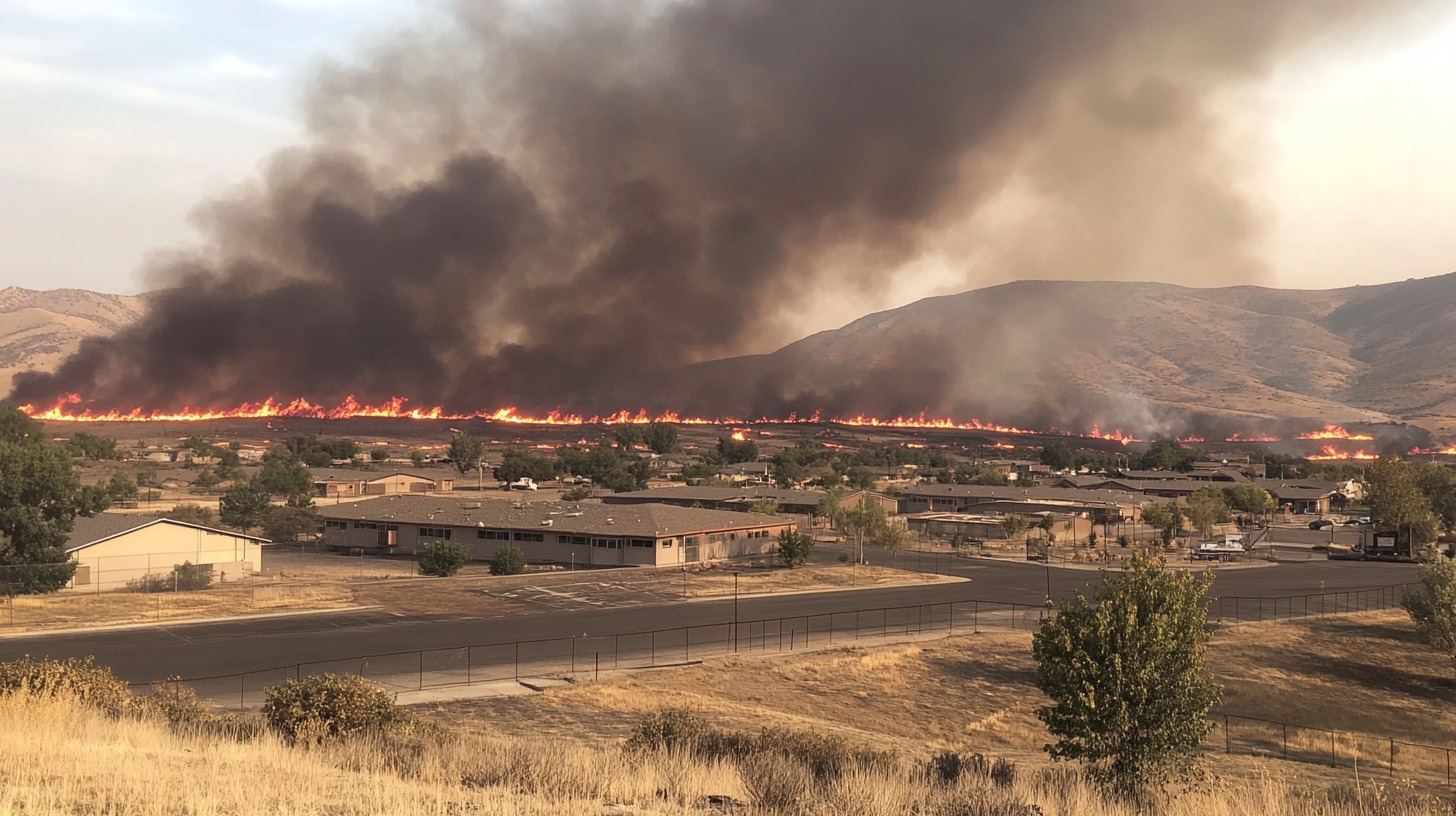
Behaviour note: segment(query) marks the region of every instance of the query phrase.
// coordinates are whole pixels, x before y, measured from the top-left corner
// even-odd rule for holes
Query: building
[[[783,516],[672,506],[658,503],[618,504],[494,500],[471,502],[432,496],[400,495],[322,508],[325,547],[339,551],[385,549],[413,555],[427,543],[447,539],[467,544],[474,559],[487,560],[508,543],[522,549],[527,561],[616,566],[659,566],[715,560],[775,552],[779,533],[796,527],[793,519]]]
[[[261,548],[268,540],[232,531],[211,528],[154,516],[112,513],[104,513],[93,517],[78,517],[65,547],[78,566],[69,588],[80,591],[100,591],[122,589],[148,576],[165,576],[183,562],[212,568],[214,580],[221,582],[244,579],[261,569]]]
[[[316,496],[326,498],[340,498],[407,493],[451,492],[454,488],[454,475],[436,476],[427,476],[415,473],[399,472],[379,473],[347,469],[315,469],[313,473],[313,489]]]
[[[1141,507],[1150,500],[1148,496],[1127,492],[1048,487],[1041,488],[971,485],[920,484],[907,487],[899,498],[899,511],[905,515],[931,512],[973,514],[1017,513],[1026,515],[1050,513],[1082,514],[1111,522],[1139,520]]]
[[[770,501],[777,503],[783,513],[801,515],[812,514],[826,494],[820,491],[787,489],[758,485],[747,485],[735,487],[671,487],[609,494],[601,497],[602,503],[616,505],[662,504],[680,507],[741,511],[747,510],[759,502]]]
[[[1295,514],[1314,514],[1321,515],[1331,513],[1332,503],[1336,496],[1341,496],[1338,483],[1312,480],[1300,481],[1261,480],[1257,483],[1272,495],[1279,510]]]
[[[1004,523],[1006,516],[957,513],[941,513],[929,512],[906,517],[907,526],[910,530],[928,538],[952,541],[958,538],[964,542],[973,542],[1005,539]],[[1101,524],[1084,515],[1053,513],[1054,524],[1053,531],[1060,541],[1085,541],[1089,533],[1102,528]],[[1037,537],[1042,534],[1038,531],[1027,530],[1023,537]]]

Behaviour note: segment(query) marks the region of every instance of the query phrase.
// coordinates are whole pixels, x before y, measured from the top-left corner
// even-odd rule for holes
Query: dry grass
[[[277,611],[337,609],[354,605],[353,594],[345,587],[334,585],[306,585],[247,582],[220,585],[197,591],[146,593],[120,592],[86,593],[58,593],[53,595],[15,597],[0,608],[0,631],[20,631],[178,620],[228,617]]]
[[[497,736],[484,727],[464,735],[367,737],[311,749],[291,746],[268,734],[246,741],[212,736],[155,721],[110,718],[69,699],[0,698],[0,814],[143,814],[191,816],[273,814],[349,816],[369,814],[696,814],[717,813],[985,815],[1129,816],[1142,811],[1102,797],[1066,769],[1019,769],[1008,785],[971,772],[948,784],[930,782],[915,759],[846,773],[816,783],[795,760],[760,754],[741,761],[718,761],[672,752],[630,753],[616,747],[590,747],[579,742]],[[1235,781],[1217,782],[1169,799],[1157,811],[1168,816],[1350,816],[1372,814],[1423,816],[1449,813],[1450,806],[1396,787],[1341,788],[1309,794],[1277,775],[1264,773]]]

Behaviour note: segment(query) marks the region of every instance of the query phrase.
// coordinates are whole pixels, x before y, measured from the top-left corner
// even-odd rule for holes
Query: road
[[[91,656],[129,682],[145,682],[174,675],[189,678],[239,673],[277,666],[347,659],[366,655],[561,638],[566,639],[723,623],[734,620],[734,599],[601,609],[561,610],[497,618],[469,618],[450,614],[406,615],[377,609],[210,623],[0,637],[0,661],[27,655],[59,658]],[[1038,605],[1049,591],[1058,598],[1097,580],[1096,571],[1054,568],[1020,562],[951,559],[938,562],[921,560],[922,566],[971,578],[970,582],[742,598],[736,602],[738,619],[742,622],[877,608],[982,601]],[[1375,587],[1414,581],[1414,565],[1316,561],[1220,571],[1210,594],[1216,596],[1262,598]],[[900,565],[915,568],[917,558],[902,554]],[[888,554],[871,554],[873,561],[888,560]]]

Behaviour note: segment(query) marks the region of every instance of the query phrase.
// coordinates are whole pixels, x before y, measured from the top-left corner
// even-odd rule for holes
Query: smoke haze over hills
[[[691,365],[794,339],[794,316],[824,291],[881,291],[902,268],[930,256],[974,251],[1014,277],[1151,278],[1202,285],[1258,282],[1261,273],[1249,250],[1259,233],[1259,212],[1239,191],[1240,158],[1219,126],[1222,95],[1262,78],[1283,53],[1415,5],[1366,0],[1203,3],[1160,0],[1071,0],[1059,4],[853,0],[688,0],[672,3],[460,3],[448,24],[401,33],[354,65],[324,68],[308,96],[309,143],[274,156],[262,178],[201,211],[207,244],[159,264],[148,316],[109,338],[89,340],[54,373],[19,376],[11,400],[42,405],[75,391],[93,408],[226,407],[267,397],[378,401],[397,394],[461,409],[512,404],[528,409],[682,408],[676,383],[697,381]],[[706,413],[757,412],[878,404],[902,411],[977,406],[1069,424],[1095,413],[1134,413],[1136,397],[1054,385],[1010,401],[1012,376],[1057,353],[1045,340],[1057,330],[1095,328],[1081,299],[1045,297],[1017,323],[948,354],[936,336],[902,336],[876,350],[872,399],[850,392],[867,384],[724,362],[695,395],[717,394],[726,403]],[[998,390],[958,362],[997,347]]]

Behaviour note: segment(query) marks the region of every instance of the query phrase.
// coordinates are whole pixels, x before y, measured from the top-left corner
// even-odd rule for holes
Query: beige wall
[[[104,591],[124,588],[128,582],[149,575],[164,575],[183,562],[214,565],[214,582],[239,580],[261,569],[261,547],[258,542],[240,536],[163,522],[124,534],[80,550],[73,554],[79,569],[70,586],[78,591]]]

